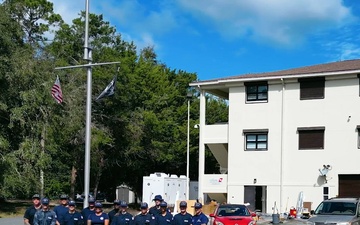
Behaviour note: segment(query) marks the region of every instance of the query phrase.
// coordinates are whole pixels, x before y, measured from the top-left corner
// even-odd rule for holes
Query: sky
[[[196,74],[201,81],[245,74],[267,72],[325,63],[360,58],[360,0],[355,0],[90,0],[90,13],[103,14],[105,20],[115,27],[125,41],[133,41],[139,50],[149,46],[153,47],[159,61],[171,69],[180,70]],[[85,0],[50,0],[54,5],[54,11],[60,14],[65,21],[70,24],[73,19],[78,17],[81,10],[85,10]]]

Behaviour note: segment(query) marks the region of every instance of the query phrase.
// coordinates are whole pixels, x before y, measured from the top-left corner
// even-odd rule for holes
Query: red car
[[[255,213],[251,213],[247,207],[245,205],[241,204],[222,204],[224,205],[219,205],[215,210],[213,214],[210,214],[210,218],[211,217],[213,221],[213,225],[256,225],[256,221],[252,218],[256,216],[256,214]]]

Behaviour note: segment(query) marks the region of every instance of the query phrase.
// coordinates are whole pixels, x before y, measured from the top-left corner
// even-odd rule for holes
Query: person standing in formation
[[[84,224],[87,224],[87,221],[90,214],[94,214],[95,212],[95,199],[93,197],[89,197],[88,200],[88,202],[89,206],[85,208],[81,211],[82,217],[83,215]]]
[[[120,209],[119,203],[120,205],[120,200],[116,199],[115,201],[114,199],[113,205],[113,209],[108,213],[109,219],[109,220],[110,225],[112,221],[114,216],[119,212],[119,207]]]
[[[49,206],[50,200],[47,198],[43,198],[41,201],[41,206],[42,206],[41,210],[37,211],[34,216],[34,225],[55,225],[56,223],[56,215],[54,211],[49,209],[51,208]]]
[[[89,215],[88,219],[87,220],[87,225],[109,225],[109,219],[108,214],[103,212],[103,208],[102,203],[98,202],[96,202],[95,205],[95,213]]]
[[[171,213],[169,211],[168,213],[167,203],[164,201],[163,200],[160,204],[160,207],[161,213],[155,216],[155,224],[158,225],[172,225],[173,223],[173,217]]]
[[[134,218],[134,225],[154,225],[155,220],[154,216],[149,213],[148,212],[148,204],[146,202],[142,202],[144,203],[141,203],[140,208],[141,211],[140,214],[136,215]]]
[[[150,208],[149,210],[149,214],[153,215],[154,217],[159,214],[161,213],[160,204],[162,202],[163,202],[162,196],[160,195],[155,195],[154,199],[152,200],[155,201],[155,205]]]
[[[192,224],[195,225],[207,225],[209,220],[207,216],[202,212],[202,204],[197,202],[194,206],[195,210],[195,214],[192,218]]]
[[[55,214],[56,212],[57,220],[57,225],[63,225],[63,220],[64,216],[68,211],[68,196],[66,194],[62,194],[59,199],[60,205],[55,206],[54,209]]]
[[[191,225],[192,223],[192,215],[190,214],[186,211],[187,207],[187,202],[185,201],[181,201],[179,205],[180,211],[180,213],[176,214],[174,217],[174,225]]]
[[[68,204],[68,210],[65,214],[63,218],[63,224],[66,225],[84,225],[83,218],[80,212],[76,211],[76,206],[75,201],[69,201]]]
[[[132,225],[133,223],[133,216],[129,213],[127,211],[128,206],[126,202],[125,201],[121,201],[120,204],[120,209],[118,213],[116,213],[111,224],[112,225]]]
[[[41,209],[40,196],[39,194],[34,194],[32,197],[32,199],[33,205],[26,209],[24,216],[24,225],[33,225],[34,216],[37,211]]]

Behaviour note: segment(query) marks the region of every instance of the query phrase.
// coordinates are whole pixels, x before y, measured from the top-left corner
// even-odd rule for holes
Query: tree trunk
[[[71,173],[71,177],[70,196],[72,199],[75,199],[75,191],[76,183],[77,173],[77,169],[74,164],[72,167]]]
[[[98,192],[98,188],[102,173],[104,165],[104,158],[102,155],[100,160],[98,169],[95,180],[94,195],[95,200],[96,198],[96,196]]]

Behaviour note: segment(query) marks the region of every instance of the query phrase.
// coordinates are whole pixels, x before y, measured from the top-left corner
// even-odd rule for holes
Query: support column
[[[206,104],[205,91],[200,89],[200,114],[199,135],[199,166],[198,187],[198,199],[199,197],[204,204],[203,180],[203,177],[205,173],[205,147],[203,139],[203,135],[205,126],[206,108]]]

